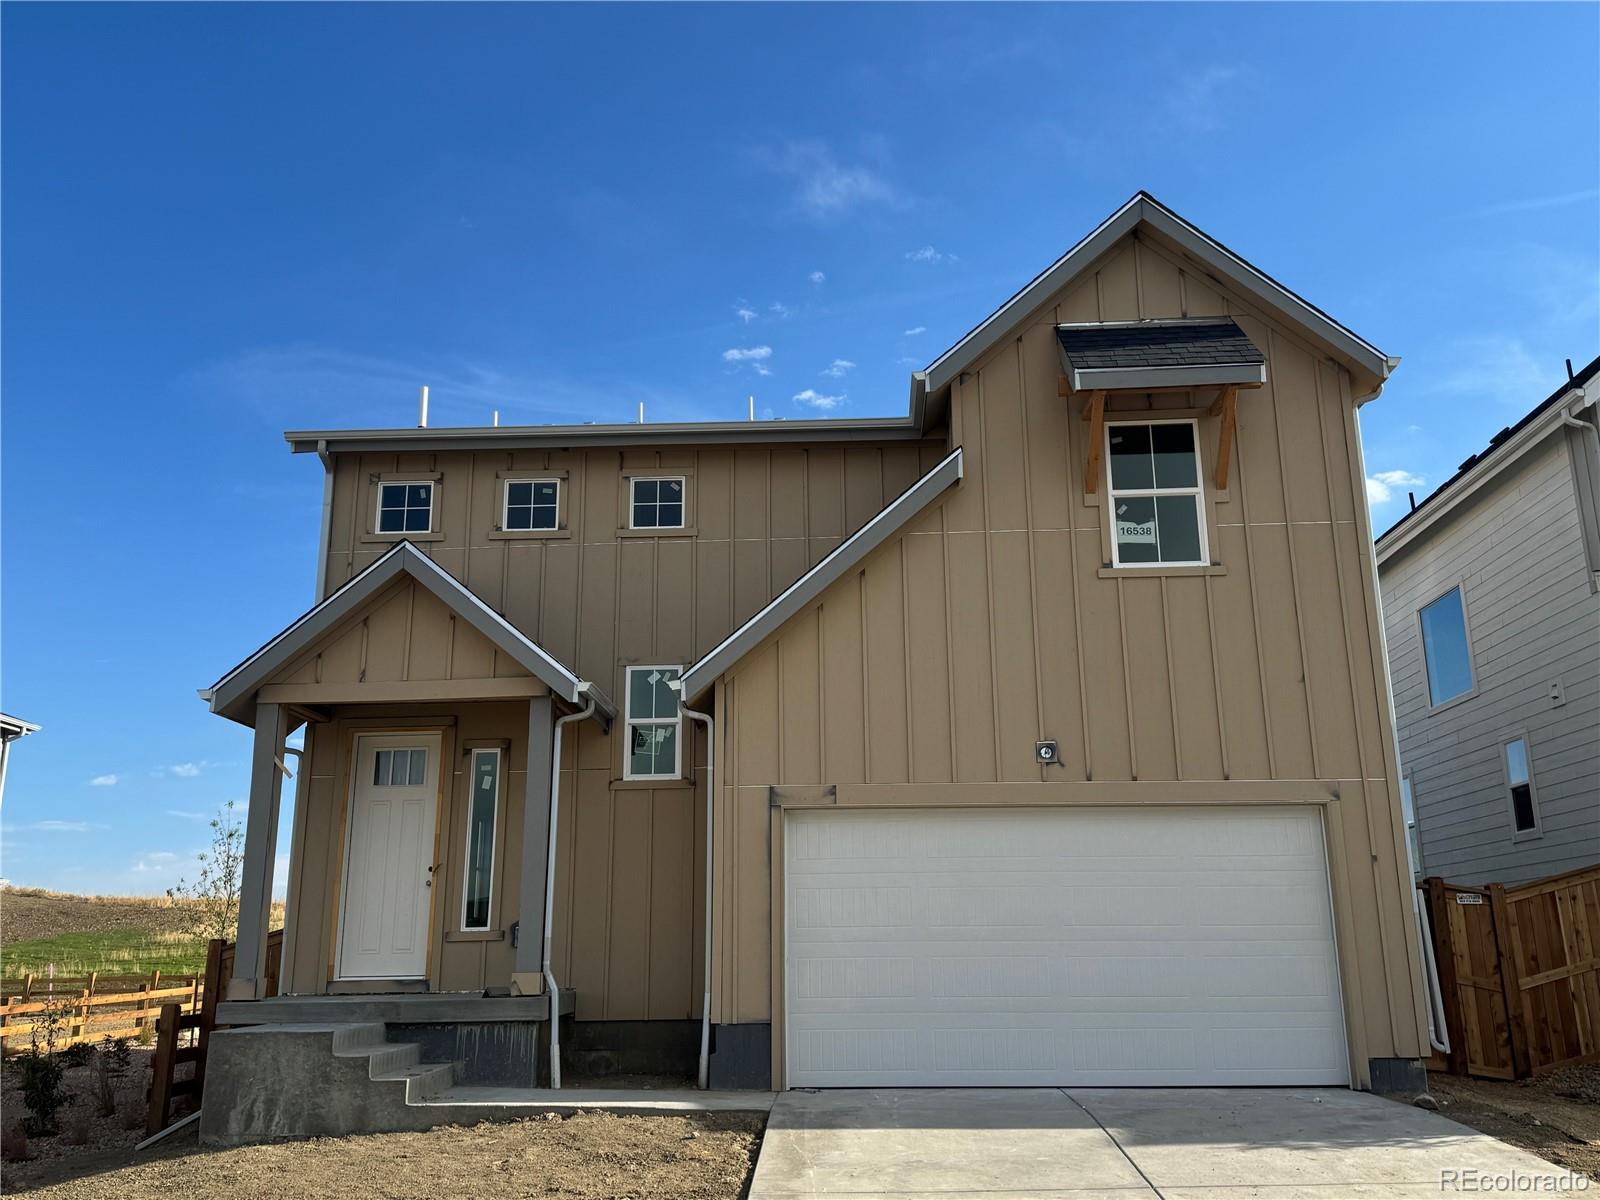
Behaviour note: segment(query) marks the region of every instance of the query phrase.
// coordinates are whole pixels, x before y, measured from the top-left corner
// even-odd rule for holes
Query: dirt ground
[[[165,897],[91,896],[52,892],[41,889],[7,887],[0,890],[0,944],[9,945],[67,934],[119,930],[135,930],[155,934],[190,932],[194,923],[193,904]],[[274,928],[282,924],[282,903],[273,908]]]
[[[48,1200],[170,1200],[174,1197],[226,1195],[241,1200],[338,1197],[342,1200],[426,1200],[463,1195],[489,1200],[535,1196],[576,1200],[735,1200],[743,1194],[754,1163],[764,1122],[758,1115],[709,1114],[686,1117],[642,1117],[580,1112],[566,1118],[549,1116],[503,1124],[262,1145],[226,1150],[199,1149],[191,1127],[137,1157],[126,1149],[89,1152],[69,1161],[4,1164],[3,1191]]]
[[[1430,1091],[1439,1103],[1441,1114],[1562,1166],[1600,1181],[1600,1064],[1562,1069],[1524,1081],[1506,1082],[1477,1079],[1434,1073],[1429,1076]]]

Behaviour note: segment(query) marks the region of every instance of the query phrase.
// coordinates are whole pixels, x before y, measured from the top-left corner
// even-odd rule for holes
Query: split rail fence
[[[93,974],[81,978],[45,980],[30,975],[7,985],[0,1007],[0,1052],[12,1054],[27,1050],[37,1029],[42,1033],[43,1015],[52,1009],[61,1015],[55,1042],[58,1049],[78,1043],[97,1042],[106,1037],[141,1037],[153,1034],[159,1010],[170,1003],[187,1012],[199,1011],[203,986],[198,976],[163,979],[158,971],[147,976],[106,978]]]
[[[1499,1079],[1523,1078],[1567,1065],[1600,1061],[1600,866],[1596,865],[1516,886],[1469,887],[1430,877],[1419,885],[1427,905],[1451,1048],[1442,1065],[1450,1072]]]

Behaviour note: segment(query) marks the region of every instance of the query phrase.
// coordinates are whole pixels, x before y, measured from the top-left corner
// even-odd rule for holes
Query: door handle
[[[433,881],[433,874],[444,864],[442,862],[431,865],[428,869],[429,878],[425,882],[425,887],[431,888]]]

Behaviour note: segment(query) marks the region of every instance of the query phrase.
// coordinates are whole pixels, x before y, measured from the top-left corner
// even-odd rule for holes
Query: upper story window
[[[1540,831],[1540,823],[1527,740],[1521,736],[1504,744],[1504,759],[1508,792],[1515,833],[1519,836],[1537,835]]]
[[[555,479],[506,480],[502,521],[502,529],[508,531],[554,530],[558,528],[559,516],[559,481]]]
[[[1190,420],[1108,424],[1106,430],[1114,566],[1205,565],[1208,561],[1196,421]]]
[[[490,927],[492,890],[501,766],[500,749],[475,749],[471,753],[470,794],[467,807],[467,827],[462,930],[484,930]]]
[[[1470,693],[1474,686],[1473,673],[1462,590],[1459,584],[1420,609],[1419,617],[1431,707],[1436,707]]]
[[[630,526],[635,529],[676,529],[684,527],[684,499],[685,479],[681,476],[635,477],[631,479],[631,505]]]
[[[378,505],[376,530],[380,533],[427,532],[431,530],[434,487],[433,482],[382,482],[378,488]]]
[[[627,738],[624,776],[628,779],[675,779],[681,777],[680,731],[681,719],[678,694],[668,685],[680,676],[680,667],[639,666],[626,669],[626,704]]]

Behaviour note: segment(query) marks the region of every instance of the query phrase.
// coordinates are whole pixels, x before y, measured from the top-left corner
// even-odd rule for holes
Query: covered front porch
[[[561,729],[577,720],[610,721],[613,706],[600,691],[560,664],[409,543],[402,542],[201,694],[215,712],[254,729],[235,968],[218,1020],[225,1024],[384,1024],[421,1046],[425,1057],[477,1063],[470,1076],[483,1082],[530,1083],[540,1073],[539,1032],[552,1013],[571,1014],[575,997],[554,978],[549,956],[553,813],[558,809]],[[285,782],[295,787],[279,994],[269,998],[265,978],[268,924]],[[303,747],[287,744],[303,728]]]

